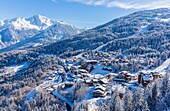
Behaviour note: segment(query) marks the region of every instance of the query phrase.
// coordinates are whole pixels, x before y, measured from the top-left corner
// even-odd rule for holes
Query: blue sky
[[[75,25],[76,26],[80,28],[86,27],[90,27],[91,28],[109,21],[115,18],[140,10],[153,8],[168,7],[169,7],[170,1],[170,0],[149,0],[152,1],[152,4],[148,2],[148,0],[137,0],[0,0],[0,15],[1,13],[0,19],[5,19],[17,17],[28,17],[39,14],[46,16],[53,19],[67,22]]]

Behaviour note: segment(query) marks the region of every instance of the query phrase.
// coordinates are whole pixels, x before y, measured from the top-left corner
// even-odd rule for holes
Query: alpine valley
[[[55,21],[41,15],[36,15],[29,18],[17,18],[0,21],[0,110],[3,111],[83,111],[170,111],[170,9],[166,8],[162,8],[158,9],[139,11],[113,20],[109,22],[91,29],[79,29],[74,26],[62,21]]]

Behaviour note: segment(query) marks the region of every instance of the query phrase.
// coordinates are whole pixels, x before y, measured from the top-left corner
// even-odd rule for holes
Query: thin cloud
[[[147,9],[162,8],[170,8],[170,0],[65,0],[71,2],[76,2],[88,5],[100,6],[113,7],[118,7],[126,9]]]
[[[56,0],[51,0],[52,2],[56,2]]]
[[[55,3],[58,1],[54,0],[50,0]]]

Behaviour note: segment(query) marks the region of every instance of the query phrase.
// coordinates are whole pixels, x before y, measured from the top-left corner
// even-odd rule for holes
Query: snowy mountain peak
[[[79,33],[82,31],[80,30],[74,26],[62,21],[54,21],[49,18],[45,16],[39,15],[34,15],[34,16],[27,18],[20,17],[11,19],[3,20],[0,21],[0,49],[25,40],[29,38],[29,42],[31,42],[35,39],[40,42],[40,44],[47,42],[52,39],[59,39],[66,38]],[[40,40],[38,39],[42,37],[43,37],[43,41]],[[5,44],[4,45],[2,48],[1,44]],[[33,37],[34,39],[31,38]]]
[[[0,26],[4,26],[5,24],[3,20],[0,20]]]
[[[29,21],[30,21],[30,23],[39,27],[41,29],[39,30],[44,30],[53,25],[54,23],[54,21],[53,21],[49,18],[45,16],[39,15],[35,15],[32,17],[26,19]]]
[[[24,29],[22,30],[27,30],[34,29],[39,30],[39,27],[34,25],[30,24],[30,22],[25,20],[25,18],[16,18],[16,19],[11,21],[11,25],[15,28],[14,29],[20,30]]]
[[[48,17],[41,15],[34,15],[33,17],[41,19],[50,19]]]
[[[71,25],[63,21],[57,21],[58,24],[67,25]]]

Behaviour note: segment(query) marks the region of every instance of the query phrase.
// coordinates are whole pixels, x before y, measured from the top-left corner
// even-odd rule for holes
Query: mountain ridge
[[[24,40],[27,39],[31,38],[37,35],[38,33],[38,35],[43,32],[46,32],[46,34],[48,36],[47,39],[51,38],[50,37],[54,39],[61,39],[65,37],[68,37],[72,35],[76,34],[80,32],[80,29],[77,28],[73,25],[66,23],[62,21],[55,21],[50,19],[50,18],[40,15],[34,15],[34,16],[27,18],[22,17],[10,19],[0,21],[0,49],[2,49],[10,46],[11,45],[15,44]],[[51,35],[49,34],[47,34],[48,32],[46,31],[50,31],[50,27],[51,29]],[[56,30],[58,32],[52,32],[52,30]],[[56,28],[58,29],[55,29]]]

